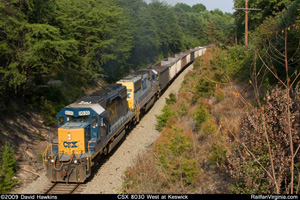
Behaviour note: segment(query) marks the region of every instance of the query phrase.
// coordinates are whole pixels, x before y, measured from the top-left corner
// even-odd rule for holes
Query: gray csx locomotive
[[[126,130],[129,130],[132,125],[139,122],[141,112],[148,110],[159,96],[184,68],[204,53],[207,47],[197,47],[195,48],[169,57],[154,65],[146,69],[135,72],[112,85],[106,87],[82,98],[62,109],[57,115],[58,136],[49,144],[43,155],[43,160],[47,170],[47,176],[50,181],[55,182],[71,182],[82,183],[89,177],[94,166],[98,164],[103,155],[109,154],[112,150],[124,136]]]

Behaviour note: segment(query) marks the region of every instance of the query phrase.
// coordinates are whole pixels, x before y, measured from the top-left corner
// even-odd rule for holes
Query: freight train
[[[130,130],[133,126],[139,122],[141,114],[151,108],[155,101],[182,70],[205,52],[208,47],[197,47],[187,51],[179,53],[165,59],[149,68],[137,71],[122,79],[116,83],[103,88],[78,100],[62,109],[57,115],[57,129],[58,135],[48,146],[43,155],[43,160],[48,179],[52,182],[83,183],[91,174],[92,170],[99,162],[103,156],[109,154],[125,135],[126,131]]]

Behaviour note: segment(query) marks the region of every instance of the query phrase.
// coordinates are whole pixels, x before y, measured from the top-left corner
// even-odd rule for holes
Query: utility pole
[[[244,10],[245,12],[245,45],[247,49],[248,47],[248,11],[252,10],[256,10],[257,11],[262,10],[258,8],[248,8],[248,0],[245,0],[245,8],[234,8],[232,9],[239,10]]]
[[[248,47],[248,0],[245,0],[245,9],[246,7],[245,16],[245,45],[247,49]]]

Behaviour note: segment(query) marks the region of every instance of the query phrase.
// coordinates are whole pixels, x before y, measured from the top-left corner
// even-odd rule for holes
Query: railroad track
[[[45,192],[45,194],[80,194],[85,188],[85,184],[80,184],[74,183],[70,184],[62,183],[53,183]]]

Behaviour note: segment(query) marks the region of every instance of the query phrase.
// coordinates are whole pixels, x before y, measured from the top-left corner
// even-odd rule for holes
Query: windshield
[[[67,116],[67,122],[89,122],[89,116],[83,116],[77,117],[71,116]]]

